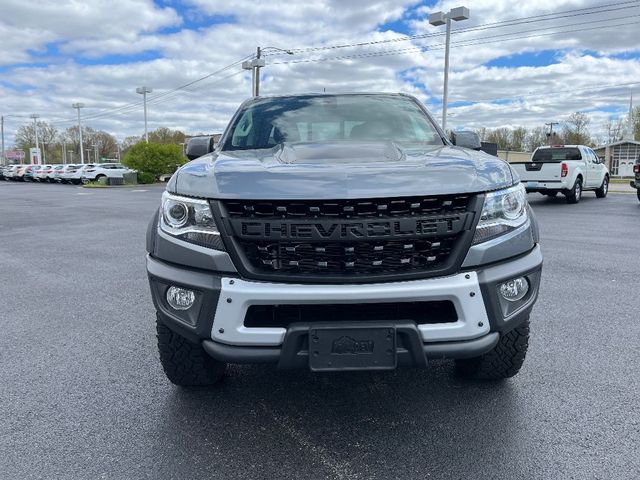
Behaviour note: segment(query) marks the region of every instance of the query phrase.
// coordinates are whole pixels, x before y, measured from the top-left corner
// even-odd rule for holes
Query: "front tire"
[[[597,199],[598,198],[604,198],[607,196],[609,184],[609,180],[608,176],[605,175],[602,185],[595,191]]]
[[[212,385],[220,381],[226,369],[226,364],[210,357],[200,345],[189,341],[171,330],[157,317],[156,323],[158,347],[162,366],[167,377],[171,382],[179,386],[197,386]]]
[[[524,362],[528,348],[529,330],[529,317],[521,325],[505,334],[501,334],[500,338],[496,346],[490,351],[482,356],[465,359],[456,360],[456,370],[461,377],[470,378],[489,380],[500,380],[512,377],[518,373]]]
[[[637,192],[637,197],[640,202],[640,189],[638,189]]]
[[[582,194],[582,180],[579,176],[570,192],[566,196],[566,200],[568,204],[576,204],[580,201]]]

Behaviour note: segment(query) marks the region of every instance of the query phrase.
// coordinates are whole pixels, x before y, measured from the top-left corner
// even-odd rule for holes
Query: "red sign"
[[[25,152],[22,150],[8,150],[6,151],[5,152],[5,157],[7,160],[20,161],[24,160],[25,156]]]

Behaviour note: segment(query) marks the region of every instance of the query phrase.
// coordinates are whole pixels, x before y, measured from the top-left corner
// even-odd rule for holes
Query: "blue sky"
[[[297,1],[215,0],[154,1],[148,0],[86,0],[80,4],[71,0],[47,1],[36,4],[14,0],[2,0],[4,14],[0,24],[0,113],[27,115],[35,112],[61,130],[74,124],[70,103],[82,101],[88,125],[115,134],[119,139],[141,133],[141,104],[135,88],[144,84],[153,88],[149,107],[151,128],[165,126],[193,133],[222,130],[235,108],[250,93],[249,76],[236,65],[180,91],[170,93],[174,88],[226,67],[254,52],[256,45],[303,49],[367,42],[380,42],[365,46],[322,50],[297,50],[294,56],[279,55],[272,50],[263,73],[264,94],[307,91],[402,91],[416,95],[439,117],[441,107],[444,27],[432,27],[426,20],[431,12],[458,6],[458,2],[418,2],[410,0]],[[631,91],[640,99],[640,54],[640,1],[626,4],[624,9],[590,1],[559,0],[550,7],[539,1],[512,9],[513,2],[479,0],[464,2],[471,12],[470,20],[453,24],[450,85],[450,126],[483,127],[541,126],[550,120],[561,121],[575,111],[586,111],[592,119],[591,129],[598,133],[606,122],[625,115]],[[8,144],[19,123],[7,127]],[[523,31],[543,34],[532,38],[520,38]],[[408,34],[422,37],[392,42]],[[512,24],[516,19],[529,19],[525,24]]]

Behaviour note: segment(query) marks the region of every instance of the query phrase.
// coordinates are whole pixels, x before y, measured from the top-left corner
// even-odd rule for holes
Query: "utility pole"
[[[555,125],[559,125],[559,123],[557,122],[552,122],[554,121],[547,123],[545,123],[545,126],[549,126],[549,131],[547,134],[547,136],[549,140],[549,145],[552,145],[553,141],[553,134],[554,136],[553,127]]]
[[[84,154],[83,141],[81,121],[80,113],[80,109],[84,107],[84,103],[75,103],[71,106],[76,109],[77,109],[78,125],[79,134],[80,152],[81,164],[84,164]]]
[[[275,50],[291,55],[295,54],[291,50],[287,50],[276,47],[257,47],[256,52],[256,59],[245,61],[241,64],[243,69],[252,71],[252,96],[255,97],[259,96],[260,92],[260,69],[266,65],[265,61],[262,57],[264,50]]]
[[[446,25],[445,61],[444,70],[443,104],[442,115],[442,129],[446,131],[446,121],[448,105],[448,82],[449,60],[451,25],[451,21],[458,21],[465,20],[470,18],[470,13],[468,8],[462,6],[451,9],[447,14],[441,11],[434,13],[429,16],[429,23],[434,26]]]
[[[144,119],[145,139],[146,143],[148,143],[147,117],[147,93],[151,93],[152,89],[145,86],[141,86],[143,87],[136,88],[136,92],[143,95],[144,115]]]
[[[63,138],[62,143],[62,154],[63,164],[66,164],[66,143]]]
[[[35,145],[36,150],[39,150],[38,133],[37,122],[37,118],[39,118],[39,115],[35,114],[30,115],[30,116],[34,121],[34,125],[35,139],[36,147]],[[38,153],[38,162],[40,162],[40,156]]]
[[[98,146],[96,144],[92,144],[92,145],[94,148],[94,154],[95,162],[97,165],[98,161]]]

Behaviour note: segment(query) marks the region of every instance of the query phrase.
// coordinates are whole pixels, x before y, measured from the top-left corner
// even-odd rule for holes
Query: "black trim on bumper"
[[[232,346],[209,340],[203,340],[202,345],[206,352],[212,357],[220,361],[239,364],[248,363],[277,363],[279,369],[308,368],[308,325],[299,325],[288,334],[289,339],[282,348],[278,347],[258,347]],[[394,325],[400,338],[401,346],[398,350],[398,366],[410,366],[425,367],[428,359],[459,359],[479,356],[493,349],[499,340],[499,333],[493,332],[476,339],[464,341],[431,343],[425,344],[421,343],[416,326],[408,323],[403,325]],[[411,332],[416,328],[417,337]]]

